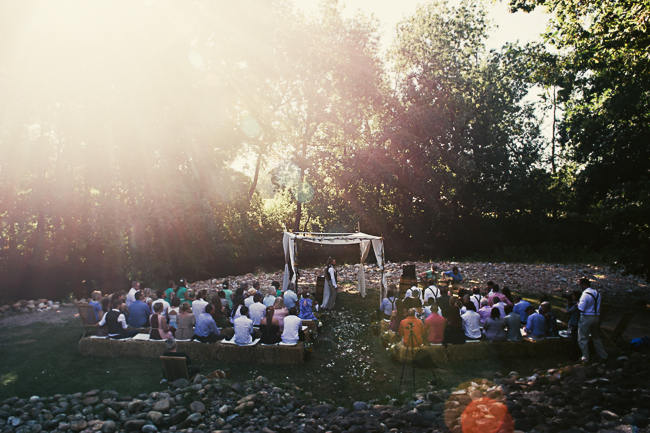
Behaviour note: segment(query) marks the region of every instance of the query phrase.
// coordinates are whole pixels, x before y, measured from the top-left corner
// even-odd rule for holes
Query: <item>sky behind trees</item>
[[[485,45],[490,48],[498,48],[508,42],[542,42],[541,34],[545,31],[548,24],[549,15],[541,7],[530,12],[510,12],[508,2],[493,0],[483,0],[488,12],[488,17],[496,27],[490,31]],[[398,23],[414,13],[419,5],[428,3],[422,0],[380,1],[366,0],[339,0],[342,16],[351,17],[358,13],[374,16],[378,21],[378,29],[381,35],[382,47],[387,48],[393,43],[395,36],[395,30]],[[309,13],[317,11],[320,0],[301,0],[295,4]]]

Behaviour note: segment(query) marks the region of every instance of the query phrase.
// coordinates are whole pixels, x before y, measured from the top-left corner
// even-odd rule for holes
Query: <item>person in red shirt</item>
[[[434,344],[439,344],[443,342],[444,336],[444,331],[446,324],[446,319],[438,314],[438,305],[434,302],[431,306],[431,314],[425,319],[424,324],[424,328],[426,332],[427,336],[427,342]]]
[[[415,347],[423,344],[424,327],[422,321],[414,316],[416,312],[415,307],[408,310],[408,316],[400,322],[399,332],[403,339],[404,345],[408,347]]]

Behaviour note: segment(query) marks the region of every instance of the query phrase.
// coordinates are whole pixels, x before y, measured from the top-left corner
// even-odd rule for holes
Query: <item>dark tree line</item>
[[[116,22],[96,22],[90,41],[62,32],[58,38],[22,40],[24,50],[74,51],[75,57],[33,58],[28,73],[10,53],[1,67],[0,105],[0,278],[3,298],[64,295],[96,288],[121,288],[134,277],[154,286],[181,275],[191,280],[249,271],[258,266],[281,266],[281,230],[350,231],[357,228],[386,237],[388,259],[453,257],[564,261],[578,259],[616,261],[630,271],[648,274],[650,250],[648,223],[649,51],[649,6],[638,2],[606,2],[512,1],[511,8],[529,10],[543,3],[553,11],[553,28],[543,45],[507,45],[498,50],[486,50],[486,13],[469,1],[453,7],[437,3],[424,6],[399,25],[396,41],[387,57],[381,57],[374,22],[363,17],[343,18],[334,3],[324,2],[317,15],[305,15],[286,2],[249,1],[223,7],[210,3],[191,3],[182,7],[134,2],[127,8],[132,21],[119,23],[128,30],[116,40],[104,36]],[[552,138],[541,133],[540,110],[554,113]],[[92,23],[96,12],[87,4],[79,12]],[[533,90],[548,96],[535,102],[525,96]],[[248,166],[251,175],[243,175],[238,165]]]

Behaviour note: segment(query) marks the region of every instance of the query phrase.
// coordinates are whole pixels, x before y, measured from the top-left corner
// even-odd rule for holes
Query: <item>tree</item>
[[[560,142],[570,151],[569,156],[581,168],[576,177],[576,209],[606,229],[611,246],[629,251],[630,246],[636,251],[629,256],[646,256],[650,250],[650,232],[647,224],[650,190],[650,148],[647,143],[650,132],[650,33],[647,26],[650,21],[650,3],[646,1],[611,1],[603,0],[587,2],[550,0],[542,1],[518,0],[510,2],[512,9],[529,10],[537,6],[546,6],[553,14],[552,29],[546,36],[547,41],[555,46],[561,54],[559,64],[568,77],[564,119],[560,126]],[[628,264],[631,270],[649,272],[648,264],[633,258]]]
[[[522,100],[532,85],[529,79],[528,68],[533,47],[506,46],[500,51],[487,52],[484,45],[487,33],[484,11],[469,1],[454,7],[441,3],[429,4],[418,9],[415,15],[400,25],[394,55],[397,72],[399,102],[385,131],[383,148],[378,149],[388,154],[373,168],[385,170],[384,178],[390,182],[392,201],[401,226],[416,239],[446,236],[440,232],[452,233],[458,224],[469,219],[481,219],[489,215],[505,217],[531,211],[534,204],[522,188],[540,160],[541,137],[532,105]]]

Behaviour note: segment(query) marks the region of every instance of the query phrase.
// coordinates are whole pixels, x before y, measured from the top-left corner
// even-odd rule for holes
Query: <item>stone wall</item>
[[[205,343],[177,341],[178,351],[186,353],[192,360],[215,360],[233,362],[242,362],[272,365],[289,364],[299,364],[304,362],[304,344],[300,342],[294,346],[266,346],[258,344],[254,346],[241,346],[219,343],[209,344]],[[115,357],[158,358],[165,350],[165,341],[150,341],[116,340],[101,338],[92,338],[86,337],[79,340],[79,351],[84,356]]]

